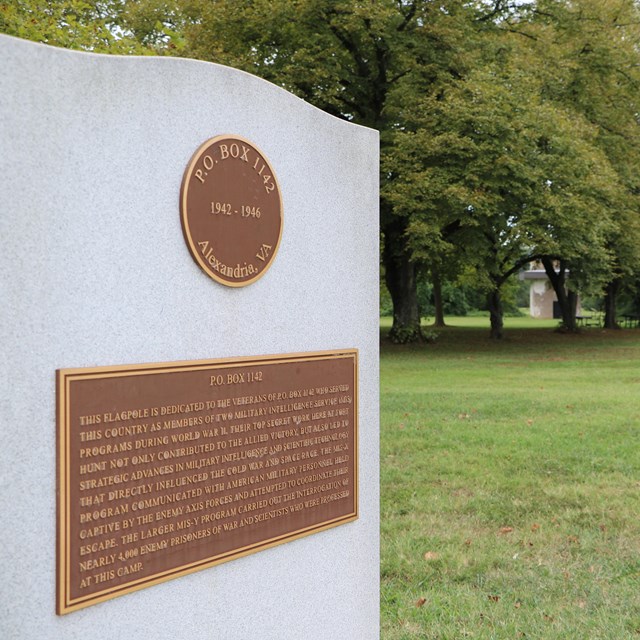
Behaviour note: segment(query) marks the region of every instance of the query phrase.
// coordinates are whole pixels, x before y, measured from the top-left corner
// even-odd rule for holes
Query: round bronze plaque
[[[246,139],[233,135],[215,136],[201,145],[189,162],[182,181],[180,204],[182,228],[189,249],[197,264],[213,279],[225,285],[235,287],[246,286],[261,277],[270,266],[277,252],[282,232],[282,203],[280,189],[273,170],[262,152]]]

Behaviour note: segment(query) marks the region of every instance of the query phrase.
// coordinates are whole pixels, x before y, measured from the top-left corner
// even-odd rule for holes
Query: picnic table
[[[577,325],[580,327],[584,327],[591,326],[593,318],[593,316],[591,315],[583,315],[577,314],[576,317]]]
[[[640,327],[640,314],[624,314],[620,317],[623,317],[625,329],[626,328]]]

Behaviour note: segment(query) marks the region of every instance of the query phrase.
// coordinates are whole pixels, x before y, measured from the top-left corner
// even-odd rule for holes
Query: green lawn
[[[506,339],[498,344],[488,339],[488,319],[448,319],[453,327],[442,329],[435,343],[401,348],[383,342],[381,351],[382,639],[534,638],[539,639],[640,639],[640,330],[609,332],[591,328],[576,336],[553,333],[554,321],[534,321],[524,318],[506,319]]]

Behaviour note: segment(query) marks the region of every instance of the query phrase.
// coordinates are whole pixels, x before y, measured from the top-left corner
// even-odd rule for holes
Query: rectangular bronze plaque
[[[357,350],[337,351],[235,359],[59,370],[57,374],[58,458],[58,614],[64,613],[358,518],[357,476]]]

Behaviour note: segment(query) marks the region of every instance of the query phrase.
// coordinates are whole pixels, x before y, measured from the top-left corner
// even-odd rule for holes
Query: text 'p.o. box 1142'
[[[358,516],[357,475],[357,350],[337,351],[235,359],[59,370],[57,374],[58,420],[58,610],[61,614],[308,534],[354,520]]]

